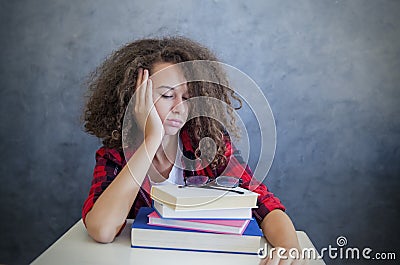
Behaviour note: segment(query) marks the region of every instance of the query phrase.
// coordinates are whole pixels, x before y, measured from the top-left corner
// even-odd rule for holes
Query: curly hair
[[[152,69],[153,64],[163,62],[177,64],[183,62],[199,60],[218,61],[212,52],[195,41],[182,37],[164,37],[151,39],[141,39],[128,44],[114,52],[98,67],[90,75],[88,81],[88,98],[83,115],[83,120],[85,131],[101,139],[105,147],[122,151],[122,135],[124,116],[130,100],[134,93],[139,68]],[[213,169],[226,163],[226,142],[229,137],[227,130],[239,139],[240,134],[236,124],[234,109],[238,109],[243,105],[240,99],[232,90],[221,84],[227,84],[226,76],[220,68],[213,72],[222,83],[191,82],[187,84],[190,98],[202,96],[211,97],[225,102],[228,107],[224,109],[211,104],[207,107],[209,112],[215,112],[221,117],[222,112],[226,113],[220,121],[204,116],[194,118],[187,121],[182,130],[188,131],[196,156],[207,160]],[[210,137],[214,142],[217,148],[213,152],[207,150],[212,149],[209,141],[199,141],[205,137]],[[231,98],[239,102],[239,108],[232,105]]]

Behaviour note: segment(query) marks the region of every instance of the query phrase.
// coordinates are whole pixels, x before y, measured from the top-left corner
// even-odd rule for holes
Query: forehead
[[[162,62],[164,63],[157,63],[153,65],[152,70],[153,73],[151,77],[150,77],[153,82],[153,86],[156,88],[160,86],[167,86],[173,88],[178,86],[181,87],[185,87],[186,91],[187,90],[186,83],[187,81],[183,74],[183,73],[179,66],[170,63],[166,63]]]

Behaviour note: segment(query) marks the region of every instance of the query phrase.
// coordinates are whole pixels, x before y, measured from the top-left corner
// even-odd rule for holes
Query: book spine
[[[131,245],[131,248],[151,249],[158,250],[165,250],[184,251],[205,252],[208,253],[220,253],[231,254],[250,255],[258,255],[258,253],[256,252],[246,252],[228,251],[210,250],[194,249],[186,248],[188,249],[182,248],[161,247],[147,246],[139,246]]]
[[[175,197],[159,189],[152,187],[151,190],[151,198],[156,201],[163,204],[167,204],[171,206],[169,207],[175,208],[175,205],[178,203]],[[163,198],[165,199],[162,199]]]
[[[161,216],[165,219],[195,219],[193,218],[200,219],[230,219],[235,220],[242,219],[252,219],[252,212],[251,208],[247,208],[227,209],[220,210],[209,209],[197,211],[196,210],[192,211],[177,211],[168,206],[153,200],[153,207],[158,213]]]
[[[210,198],[208,201],[203,198],[200,200],[196,198],[190,198],[180,199],[178,198],[175,205],[171,205],[166,202],[167,206],[172,208],[177,211],[194,210],[212,210],[227,209],[248,208],[252,208],[256,207],[257,200],[256,196],[253,200],[240,200],[234,201],[228,197],[220,197],[218,198]]]
[[[141,228],[132,228],[131,235],[131,246],[155,247],[164,248],[188,249],[209,250],[225,252],[257,252],[260,246],[261,235],[252,235],[222,234],[202,232],[198,232],[186,229],[168,228],[155,227],[147,225],[148,227],[143,229]]]
[[[147,224],[154,226],[160,226],[168,228],[175,228],[193,230],[203,232],[212,233],[227,234],[242,235],[244,231],[248,224],[248,222],[243,229],[240,227],[236,229],[235,228],[219,226],[205,228],[193,226],[189,226],[178,224],[174,224],[156,223],[158,222],[150,223],[150,222]]]

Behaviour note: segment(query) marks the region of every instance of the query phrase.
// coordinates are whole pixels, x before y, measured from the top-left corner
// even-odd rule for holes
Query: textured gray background
[[[194,39],[213,49],[221,60],[242,70],[255,80],[268,98],[276,119],[278,140],[275,159],[266,183],[284,202],[297,228],[306,231],[318,249],[335,244],[338,235],[346,236],[350,246],[371,247],[376,251],[396,251],[399,259],[399,236],[400,118],[400,1],[200,1],[60,1],[49,0],[33,1],[12,1],[0,0],[0,113],[1,117],[0,254],[0,263],[20,264],[29,262],[42,252],[80,218],[81,206],[88,192],[94,161],[94,153],[101,142],[83,132],[79,119],[83,105],[84,79],[111,51],[136,38],[178,33]],[[326,261],[340,265],[345,261]],[[364,261],[349,261],[360,265]]]

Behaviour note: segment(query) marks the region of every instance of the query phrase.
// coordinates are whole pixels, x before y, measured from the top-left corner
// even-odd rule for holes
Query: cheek
[[[188,104],[183,105],[185,106],[185,113],[184,111],[185,118],[188,118],[190,110],[190,109],[188,105]]]
[[[162,121],[164,121],[164,120],[166,116],[168,111],[165,109],[167,109],[164,105],[159,102],[161,101],[159,101],[155,103],[154,106],[156,110]]]
[[[173,104],[170,102],[162,99],[155,103],[155,107],[159,116],[163,123],[168,117],[168,116],[172,114],[173,108]],[[188,117],[184,117],[185,119]],[[187,115],[186,112],[185,115]]]

